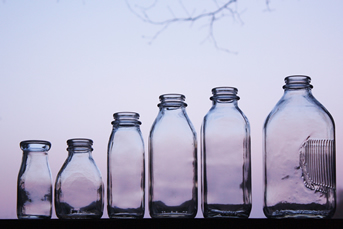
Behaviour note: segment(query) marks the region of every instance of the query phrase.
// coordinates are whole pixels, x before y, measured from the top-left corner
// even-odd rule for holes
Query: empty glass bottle
[[[18,175],[17,192],[17,215],[19,219],[44,219],[51,218],[52,200],[52,179],[48,159],[48,152],[51,147],[51,143],[47,141],[33,140],[29,140],[20,142],[20,146],[23,151],[23,155],[21,167]]]
[[[112,122],[113,128],[109,141],[108,147],[107,192],[107,199],[108,203],[107,207],[109,218],[143,218],[144,214],[144,194],[145,178],[144,145],[140,129],[139,113],[131,112],[120,112],[113,115],[115,120]]]
[[[92,157],[92,147],[93,141],[89,139],[71,139],[67,141],[68,147],[68,157],[62,167],[57,176],[55,187],[55,208],[57,217],[61,219],[95,219],[102,217],[104,204],[103,201],[103,184],[101,174]]]
[[[335,140],[335,128],[333,118],[329,113],[313,96],[311,92],[310,77],[298,75],[299,76],[290,76],[285,78],[284,95],[268,116],[264,125],[264,150],[265,182],[264,205],[264,214],[270,218],[298,217],[321,218],[329,218],[335,213],[336,203]]]
[[[185,109],[187,105],[184,101],[186,96],[179,94],[164,94],[159,97],[161,102],[158,106],[160,110],[158,115],[151,129],[149,140],[149,184],[150,188],[149,197],[149,209],[151,218],[175,217],[186,218],[194,218],[197,212],[197,147],[196,134],[192,125],[186,113]]]
[[[213,96],[209,99],[213,100],[213,105],[204,118],[201,131],[202,149],[202,209],[205,218],[222,217],[227,217],[248,218],[251,210],[251,171],[250,138],[250,126],[247,118],[239,108],[237,104],[239,98],[237,95],[237,89],[232,87],[218,87],[212,89]]]

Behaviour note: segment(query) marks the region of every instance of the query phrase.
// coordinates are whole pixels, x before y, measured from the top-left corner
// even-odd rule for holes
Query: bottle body
[[[298,217],[311,218],[329,218],[334,214],[336,206],[336,185],[335,150],[335,128],[333,119],[329,113],[313,96],[311,92],[310,78],[305,76],[291,76],[286,78],[285,92],[283,96],[267,118],[264,127],[264,151],[265,183],[264,212],[267,217],[272,218]]]
[[[108,205],[107,207],[109,218],[143,218],[145,205],[144,202],[145,173],[144,150],[144,145],[139,125],[142,124],[138,120],[139,114],[131,112],[120,112],[114,114],[115,121],[112,122],[113,128],[108,145],[107,196]]]
[[[149,209],[151,218],[175,218],[194,218],[197,212],[197,144],[195,131],[186,113],[185,109],[184,96],[179,94],[167,94],[160,96],[161,103],[159,105],[160,111],[151,129],[149,139]]]
[[[49,165],[47,152],[51,147],[51,143],[46,141],[32,140],[27,141],[21,141],[20,146],[23,151],[23,157],[21,167],[18,175],[17,194],[17,217],[20,219],[46,219],[51,218],[52,200],[52,179]]]
[[[57,176],[55,187],[55,208],[57,217],[61,219],[97,219],[102,217],[104,204],[103,201],[103,184],[101,174],[94,161],[91,153],[93,149],[91,148],[92,140],[88,139],[71,139],[67,141],[68,145],[68,157],[62,167]]]
[[[248,120],[241,110],[238,108],[237,101],[239,99],[236,88],[226,87],[221,87],[212,89],[213,95],[211,99],[213,102],[213,106],[204,118],[201,131],[202,153],[202,207],[204,218],[218,218],[222,217],[233,218],[248,218],[251,210],[251,164],[250,141],[250,128]]]

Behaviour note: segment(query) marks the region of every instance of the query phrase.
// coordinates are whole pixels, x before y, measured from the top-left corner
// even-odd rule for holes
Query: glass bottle
[[[140,129],[139,113],[131,112],[120,112],[114,114],[113,129],[109,141],[108,148],[107,191],[107,199],[108,203],[107,207],[109,218],[143,218],[144,214],[144,196],[145,178],[144,145]]]
[[[100,172],[93,159],[92,154],[93,149],[92,148],[93,141],[89,139],[75,138],[77,139],[69,139],[67,142],[68,146],[67,150],[68,152],[68,156],[57,176],[55,187],[55,208],[57,217],[61,219],[97,219],[102,217],[104,204],[103,201],[103,184]]]
[[[239,98],[237,95],[238,89],[231,87],[218,87],[212,89],[213,96],[210,98],[214,104],[204,118],[201,131],[202,151],[202,207],[204,218],[225,217],[248,218],[251,210],[251,166],[250,143],[250,126],[247,118],[239,108],[237,104]]]
[[[307,76],[296,75],[285,78],[284,94],[283,96],[268,116],[264,125],[264,160],[265,180],[264,203],[264,214],[269,218],[296,218],[329,218],[334,214],[336,206],[335,138],[335,127],[333,119],[329,112],[314,98],[311,92],[312,86],[310,83],[311,79]]]
[[[158,105],[160,110],[151,130],[149,138],[149,202],[149,209],[151,218],[163,218],[167,217],[180,218],[194,218],[197,212],[197,145],[196,134],[192,125],[186,113],[185,109],[187,105],[184,101],[186,96],[179,94],[164,94],[159,97],[161,102]]]
[[[36,140],[20,141],[20,146],[23,151],[23,158],[18,176],[17,191],[17,217],[20,219],[47,219],[51,218],[52,200],[52,179],[48,159],[48,152],[51,147],[51,143],[47,141]]]

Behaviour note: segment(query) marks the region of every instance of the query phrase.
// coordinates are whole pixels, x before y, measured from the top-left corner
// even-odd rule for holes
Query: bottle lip
[[[127,111],[123,112],[117,112],[113,114],[113,118],[116,119],[110,123],[113,125],[119,122],[119,125],[129,126],[136,125],[141,125],[141,122],[138,120],[140,116],[139,113],[134,112],[130,112]]]
[[[20,148],[24,151],[42,152],[50,150],[51,146],[51,144],[49,141],[41,140],[25,140],[20,142]]]
[[[93,145],[93,141],[91,139],[85,138],[75,138],[67,140],[67,144],[68,146],[67,150],[78,151],[93,151],[93,148],[91,146]]]
[[[210,100],[219,100],[222,102],[229,102],[233,100],[239,100],[240,98],[238,95],[237,97],[238,89],[234,87],[224,86],[220,86],[222,87],[216,87],[212,89],[212,94],[214,95],[210,97]]]
[[[313,86],[309,83],[311,82],[311,78],[309,76],[303,75],[293,75],[285,77],[284,82],[285,80],[285,85],[282,87],[285,89],[296,89],[311,88],[312,90]]]
[[[164,106],[173,107],[178,107],[182,106],[186,107],[188,105],[184,102],[186,97],[182,94],[176,93],[169,93],[167,94],[163,94],[159,96],[160,102],[158,105],[158,107]]]

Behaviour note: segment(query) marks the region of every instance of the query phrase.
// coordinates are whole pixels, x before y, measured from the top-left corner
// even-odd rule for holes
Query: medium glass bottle
[[[251,210],[251,165],[250,142],[250,126],[247,118],[239,108],[237,104],[239,98],[237,95],[238,89],[231,87],[218,87],[212,89],[213,96],[210,98],[214,104],[204,118],[201,131],[202,151],[202,207],[204,218],[225,217],[248,218]]]
[[[149,140],[149,204],[150,217],[155,218],[162,218],[166,217],[181,218],[194,218],[197,212],[197,145],[196,134],[192,125],[186,113],[185,109],[187,105],[184,101],[186,96],[179,94],[164,94],[159,97],[161,102],[158,106],[160,110],[158,115],[151,129]]]
[[[140,129],[139,113],[130,112],[120,112],[113,115],[115,120],[112,122],[113,128],[109,141],[108,147],[107,192],[107,199],[108,203],[107,207],[109,218],[143,218],[144,214],[144,201],[145,173],[144,150],[144,145]]]
[[[70,139],[67,141],[68,147],[68,156],[57,176],[55,187],[55,208],[57,217],[61,219],[97,219],[102,217],[104,204],[103,201],[103,184],[101,174],[92,157],[92,147],[93,141],[89,139]]]
[[[329,218],[334,214],[336,206],[336,179],[335,156],[335,127],[333,118],[330,114],[313,96],[311,92],[312,86],[310,83],[311,79],[307,76],[296,75],[285,78],[284,94],[283,96],[268,116],[264,125],[264,165],[265,175],[264,214],[269,218]]]
[[[17,191],[17,217],[20,219],[46,219],[51,218],[52,200],[52,179],[48,159],[48,152],[51,147],[51,143],[47,141],[36,140],[20,141],[20,146],[23,151],[23,158],[18,176]]]

